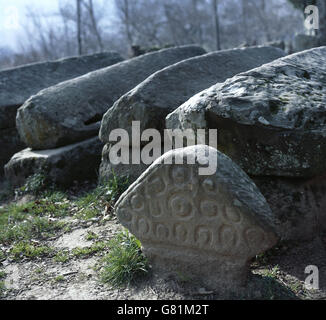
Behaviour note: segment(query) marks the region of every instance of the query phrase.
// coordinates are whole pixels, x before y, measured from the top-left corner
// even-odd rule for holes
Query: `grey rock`
[[[293,48],[294,52],[299,52],[320,46],[320,42],[318,37],[302,34],[297,34],[294,39],[293,44]]]
[[[94,70],[106,67],[124,60],[117,52],[105,52],[96,54],[67,58],[55,61],[30,64],[0,71],[0,129],[15,127],[16,111],[27,99],[41,90],[50,86],[57,84],[66,80],[74,78]]]
[[[133,163],[125,164],[120,163],[116,164],[112,163],[110,156],[110,150],[113,146],[110,144],[106,144],[103,149],[102,154],[101,162],[99,172],[99,177],[100,181],[106,181],[110,180],[115,176],[122,178],[127,178],[129,183],[134,182],[149,166],[141,162],[138,164],[131,164]],[[130,156],[132,153],[132,148],[128,148],[128,152]]]
[[[312,179],[272,177],[252,177],[252,179],[265,197],[273,212],[276,218],[275,222],[277,233],[280,239],[284,240],[305,241],[309,241],[323,234],[326,230],[326,176],[322,176]]]
[[[98,134],[103,114],[110,108],[117,99],[156,71],[184,59],[205,53],[204,49],[196,46],[185,46],[161,50],[157,52],[146,54],[112,66],[89,73],[85,75],[59,84],[41,91],[36,95],[27,100],[17,113],[17,128],[22,139],[30,148],[39,149],[55,148],[83,140]]]
[[[18,133],[16,129],[17,128],[9,128],[7,129],[0,129],[0,176],[1,178],[4,174],[3,167],[8,161],[11,157],[13,155],[17,152],[25,148],[25,146],[21,141]]]
[[[71,145],[55,149],[38,151],[34,151],[28,148],[14,155],[11,159],[5,166],[5,176],[12,185],[17,186],[23,185],[28,177],[40,172],[46,175],[50,181],[58,185],[68,186],[75,181],[80,181],[88,179],[93,179],[97,177],[97,172],[101,157],[101,152],[103,145],[97,136],[96,137]]]
[[[250,259],[275,245],[277,240],[274,230],[274,217],[265,199],[251,180],[241,169],[226,156],[215,149],[207,146],[198,145],[182,149],[172,150],[156,160],[120,198],[114,207],[120,222],[134,234],[142,243],[142,250],[156,272],[166,272],[183,276],[200,283],[207,288],[220,291],[233,290],[246,284]],[[200,175],[199,170],[205,162],[213,161],[214,157],[217,164],[216,172],[208,176]],[[194,160],[193,164],[166,164],[167,161],[179,158],[185,160],[188,156]]]
[[[249,174],[255,176],[296,177],[314,177],[323,174],[326,170],[326,135],[325,131],[326,115],[326,47],[321,47],[294,54],[274,61],[263,66],[238,75],[228,80],[222,85],[214,86],[198,94],[189,100],[168,116],[166,120],[166,126],[171,129],[204,128],[218,128],[218,149],[227,155]]]
[[[158,71],[127,93],[114,103],[113,107],[109,109],[103,118],[100,133],[100,139],[104,142],[109,142],[109,135],[111,131],[117,128],[126,129],[131,135],[131,125],[132,121],[140,121],[140,128],[141,132],[149,128],[154,128],[161,131],[165,128],[165,117],[170,113],[195,94],[219,82],[223,82],[228,78],[232,77],[237,74],[254,68],[284,56],[285,54],[282,50],[272,47],[250,47],[252,48],[234,49],[210,53],[202,56],[192,58],[182,61]]]
[[[284,52],[286,48],[286,43],[282,40],[278,41],[273,41],[265,43],[265,46],[270,46],[278,48],[283,50]]]

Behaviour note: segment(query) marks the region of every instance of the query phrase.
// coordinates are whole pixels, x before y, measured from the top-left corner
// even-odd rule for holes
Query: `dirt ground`
[[[227,296],[216,292],[212,292],[189,281],[151,272],[135,281],[132,285],[121,288],[114,288],[100,281],[97,267],[106,252],[98,252],[85,257],[73,257],[65,261],[59,262],[51,257],[38,258],[33,260],[27,259],[16,261],[7,257],[5,260],[0,261],[0,270],[6,276],[2,279],[5,289],[0,299],[7,300],[147,300],[180,300],[205,299],[209,300],[234,299],[297,299],[322,300],[326,299],[326,236],[320,234],[313,241],[300,243],[281,243],[275,248],[252,261],[251,268],[251,273],[246,287]],[[39,245],[46,245],[57,250],[72,250],[77,247],[82,248],[91,246],[95,241],[112,239],[122,228],[115,216],[111,216],[110,219],[100,218],[83,221],[70,217],[61,218],[69,225],[69,229],[49,239],[35,243]],[[305,288],[304,282],[307,276],[304,269],[309,265],[316,265],[319,270],[319,290],[309,290]],[[87,238],[89,234],[96,235],[96,240]],[[0,245],[0,249],[4,251],[8,249]],[[0,207],[4,207],[8,203],[1,203]]]

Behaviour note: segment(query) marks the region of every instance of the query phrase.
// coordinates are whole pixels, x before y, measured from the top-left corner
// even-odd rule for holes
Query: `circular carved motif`
[[[214,191],[215,189],[215,184],[213,180],[209,178],[208,178],[204,180],[202,184],[203,187],[206,192],[210,192],[210,193]]]
[[[222,225],[219,231],[219,236],[220,244],[224,247],[232,249],[236,244],[237,240],[237,234],[235,230],[232,226],[226,225]]]
[[[216,202],[212,200],[203,200],[200,204],[201,213],[205,216],[208,217],[216,217],[218,214],[218,206],[217,202]]]
[[[176,224],[174,228],[174,235],[176,239],[180,242],[184,242],[188,239],[187,238],[188,233],[187,228],[180,224]]]
[[[139,211],[144,209],[144,200],[142,196],[137,194],[133,196],[132,197],[130,201],[132,209],[133,209],[137,211]]]
[[[200,226],[199,228],[198,226],[195,232],[195,241],[196,243],[200,248],[205,247],[210,247],[212,242],[212,232],[208,228],[204,226]]]
[[[164,225],[163,224],[159,224],[156,229],[156,234],[159,239],[164,240],[168,239],[169,235],[169,231],[168,228]]]
[[[153,176],[155,177],[150,177],[148,181],[148,193],[153,196],[158,196],[156,195],[163,193],[161,192],[165,192],[166,186],[163,179],[159,176]]]
[[[146,235],[149,231],[150,227],[148,222],[147,222],[145,218],[140,218],[137,223],[137,226],[136,227],[139,233],[143,235]]]
[[[128,223],[132,220],[132,216],[130,212],[126,209],[124,209],[124,208],[120,210],[119,214],[119,218],[122,223]]]
[[[225,217],[227,220],[235,223],[239,223],[241,220],[241,215],[237,209],[233,207],[225,207],[224,209]]]
[[[192,214],[192,204],[190,203],[190,199],[182,195],[175,195],[170,199],[169,203],[172,213],[175,217],[182,218],[187,218],[191,216]]]
[[[188,181],[189,173],[187,167],[178,166],[174,166],[172,169],[171,173],[171,177],[174,183],[178,184],[182,184]]]
[[[252,229],[247,229],[245,232],[245,237],[251,249],[252,248],[257,248],[261,247],[265,239],[264,233],[260,230],[259,229],[251,228]]]
[[[162,216],[164,211],[161,207],[161,205],[159,201],[155,199],[151,199],[153,200],[149,201],[149,205],[150,213],[152,217],[157,218]]]

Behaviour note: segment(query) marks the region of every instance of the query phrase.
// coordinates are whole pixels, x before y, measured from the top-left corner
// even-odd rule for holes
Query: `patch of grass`
[[[68,251],[61,251],[57,252],[53,259],[56,262],[65,263],[70,260],[70,256]]]
[[[2,279],[6,277],[6,275],[5,271],[0,271],[0,279]]]
[[[40,274],[44,272],[45,271],[41,268],[39,267],[35,269],[34,272],[36,274]]]
[[[57,231],[61,229],[66,225],[64,222],[54,221],[52,217],[67,215],[69,211],[69,204],[53,202],[46,200],[38,200],[21,205],[13,204],[0,210],[0,243],[6,244],[10,244],[15,241],[28,240],[33,238],[45,238],[53,235]]]
[[[278,265],[275,266],[271,269],[264,270],[263,275],[263,276],[271,278],[276,278],[278,273],[279,273],[280,270]]]
[[[14,261],[18,261],[23,259],[25,258],[30,259],[32,260],[40,257],[44,257],[48,256],[53,253],[53,249],[47,246],[38,246],[32,243],[24,242],[19,242],[12,247],[10,251],[10,256]]]
[[[42,192],[47,188],[49,187],[49,182],[45,174],[40,172],[33,175],[27,178],[25,183],[22,187],[17,190],[18,193],[23,194],[29,194],[38,195]]]
[[[0,249],[0,262],[4,261],[6,258],[6,256],[4,252]]]
[[[101,211],[100,209],[93,207],[85,207],[87,208],[82,208],[76,215],[77,218],[83,220],[89,220],[95,218],[100,215]]]
[[[103,258],[103,266],[100,274],[101,282],[108,283],[114,287],[118,287],[130,284],[137,276],[144,275],[148,270],[148,264],[146,258],[142,255],[140,241],[127,231],[119,233],[113,240],[109,241],[110,249],[109,253]]]
[[[289,286],[289,287],[291,290],[292,291],[297,294],[301,291],[305,289],[303,285],[298,281],[294,281],[290,283]]]
[[[65,280],[64,276],[62,275],[60,275],[54,278],[54,282],[58,282],[56,283],[60,282],[64,282]]]
[[[91,231],[88,231],[87,236],[86,234],[85,238],[87,241],[97,240],[99,237],[98,235]]]
[[[0,298],[4,296],[6,291],[6,289],[4,281],[0,281]]]
[[[87,258],[99,252],[103,251],[108,248],[108,244],[107,242],[99,241],[90,246],[90,247],[79,248],[81,247],[74,248],[72,251],[72,255],[77,258]]]
[[[122,193],[126,190],[129,184],[128,179],[124,178],[119,178],[113,174],[113,178],[106,182],[102,181],[100,185],[95,189],[79,198],[76,202],[76,204],[80,209],[76,216],[81,219],[88,220],[98,216],[102,213],[104,207],[109,207],[114,204]]]
[[[64,227],[65,222],[56,221],[52,221],[45,217],[36,217],[27,219],[25,221],[18,223],[10,223],[4,226],[0,226],[0,243],[7,244],[11,244],[16,241],[36,239],[45,239],[54,236],[56,232]]]

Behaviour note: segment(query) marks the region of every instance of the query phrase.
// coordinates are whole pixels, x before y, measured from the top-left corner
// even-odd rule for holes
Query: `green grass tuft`
[[[37,258],[42,257],[48,256],[53,253],[53,249],[47,246],[38,246],[32,243],[22,241],[17,243],[11,248],[10,252],[10,256],[14,261],[18,261],[23,259],[25,258],[30,259],[32,260]]]
[[[117,201],[121,194],[125,191],[129,184],[127,179],[118,178],[114,175],[112,179],[106,182],[102,182],[97,188],[79,198],[76,202],[77,207],[80,209],[76,215],[77,218],[84,220],[88,220],[102,215],[103,207],[111,206]]]
[[[22,205],[12,204],[0,210],[0,244],[10,244],[15,241],[25,240],[29,240],[33,238],[44,238],[52,236],[59,230],[61,230],[65,225],[65,223],[57,221],[51,218],[62,217],[68,215],[69,211],[69,203],[63,202],[56,202],[56,198],[47,198],[34,201]]]
[[[38,195],[49,187],[49,183],[47,178],[45,174],[41,173],[37,173],[33,175],[32,175],[26,179],[24,186],[23,186],[17,190],[18,193],[23,194],[29,194]]]
[[[146,259],[141,252],[141,246],[140,241],[133,236],[127,230],[118,234],[114,239],[109,242],[110,247],[110,251],[103,259],[103,266],[100,275],[101,281],[109,284],[115,287],[120,287],[126,285],[128,285],[138,276],[144,275],[148,270],[148,264]]]

